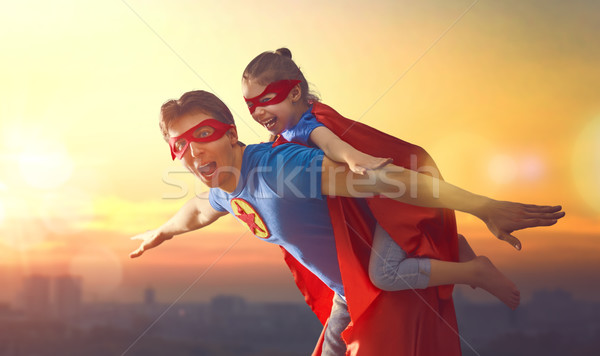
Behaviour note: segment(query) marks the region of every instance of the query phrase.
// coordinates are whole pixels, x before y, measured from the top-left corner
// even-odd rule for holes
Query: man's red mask
[[[226,124],[212,118],[204,120],[184,133],[178,136],[169,138],[169,145],[171,150],[172,160],[176,158],[181,159],[188,148],[191,142],[211,142],[219,139],[231,128],[236,126],[232,124]]]
[[[253,114],[257,107],[266,106],[277,104],[285,100],[290,92],[295,86],[301,82],[300,80],[279,80],[269,84],[262,93],[252,98],[244,98],[247,104],[251,114]],[[263,101],[261,101],[261,98],[269,94],[274,94],[276,95]]]

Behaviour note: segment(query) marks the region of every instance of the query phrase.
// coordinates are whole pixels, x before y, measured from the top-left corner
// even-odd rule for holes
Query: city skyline
[[[161,355],[167,351],[180,355],[194,355],[200,352],[204,355],[303,355],[311,351],[322,327],[310,310],[300,303],[257,303],[248,301],[237,295],[219,295],[204,303],[158,303],[147,299],[148,293],[140,293],[140,300],[135,303],[89,303],[81,305],[78,314],[68,319],[58,315],[41,315],[15,310],[0,303],[0,352],[8,356],[34,352],[39,355],[82,354]],[[576,301],[566,290],[540,290],[535,293],[532,300],[516,310],[510,310],[503,304],[473,303],[464,298],[461,291],[454,296],[464,356],[473,355],[537,354],[552,355],[590,355],[599,350],[598,335],[600,331],[600,303]]]

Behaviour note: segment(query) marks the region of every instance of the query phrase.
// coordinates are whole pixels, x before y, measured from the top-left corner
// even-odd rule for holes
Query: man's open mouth
[[[209,177],[213,175],[216,170],[217,166],[216,167],[216,162],[210,162],[210,163],[200,166],[196,166],[196,168],[197,172],[206,177]]]

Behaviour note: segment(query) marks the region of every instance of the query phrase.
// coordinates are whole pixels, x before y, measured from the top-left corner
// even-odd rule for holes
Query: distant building
[[[144,304],[148,306],[154,305],[156,301],[155,298],[155,289],[151,287],[148,287],[144,292]]]
[[[541,290],[536,290],[533,294],[532,302],[537,303],[542,303],[546,305],[559,306],[573,303],[573,299],[572,295],[569,291],[561,289],[547,290],[549,289],[543,289]]]
[[[232,327],[237,324],[240,316],[243,315],[246,310],[246,302],[242,297],[230,295],[221,295],[215,297],[211,300],[209,308],[210,312],[209,321],[213,326],[227,329],[231,332],[233,332]]]
[[[37,318],[50,315],[51,307],[50,292],[51,280],[49,276],[36,275],[32,275],[25,278],[23,288],[21,301],[26,315]]]
[[[214,297],[211,301],[210,306],[212,312],[220,315],[227,316],[236,315],[244,312],[246,308],[246,303],[244,299],[240,296],[224,295]]]
[[[55,278],[54,289],[54,302],[56,313],[59,318],[71,318],[75,317],[80,313],[82,302],[82,281],[80,277],[68,275],[63,275]]]

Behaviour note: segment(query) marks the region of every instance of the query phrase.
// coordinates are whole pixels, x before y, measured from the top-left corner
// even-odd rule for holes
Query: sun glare
[[[29,143],[19,156],[19,166],[21,174],[27,184],[34,188],[43,189],[54,189],[59,187],[65,183],[70,179],[74,168],[74,164],[65,147],[58,142],[49,140],[36,140]]]
[[[520,162],[520,172],[523,178],[529,181],[537,181],[543,178],[546,172],[546,167],[544,161],[538,156],[534,155],[530,155],[522,158]]]
[[[94,217],[93,201],[89,195],[79,190],[66,188],[56,191],[48,192],[40,197],[41,199],[38,209],[42,221],[47,230],[58,234],[71,233],[82,230]]]
[[[5,218],[5,210],[4,205],[2,201],[0,201],[0,227],[3,223]]]
[[[517,164],[514,158],[510,156],[503,154],[500,154],[493,156],[489,163],[488,168],[489,177],[497,184],[508,184],[512,182],[516,178],[517,172]]]
[[[572,168],[573,179],[582,199],[591,207],[600,213],[600,116],[583,127],[575,142],[573,151]]]

